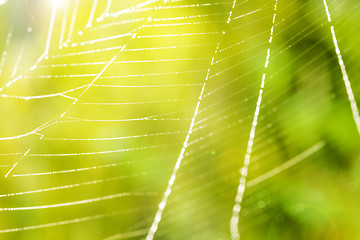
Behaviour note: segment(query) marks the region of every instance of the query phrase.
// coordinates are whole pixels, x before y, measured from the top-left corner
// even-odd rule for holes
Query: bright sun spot
[[[55,6],[59,6],[62,5],[64,0],[51,0],[52,2]]]

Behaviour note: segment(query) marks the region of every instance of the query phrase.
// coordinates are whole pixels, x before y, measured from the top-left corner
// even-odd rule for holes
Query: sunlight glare
[[[63,4],[64,0],[51,0],[53,5],[56,6],[61,6]]]

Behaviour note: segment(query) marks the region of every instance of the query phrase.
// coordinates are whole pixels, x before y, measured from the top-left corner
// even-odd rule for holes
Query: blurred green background
[[[360,239],[359,203],[360,139],[353,117],[322,0],[308,0],[278,1],[273,41],[269,44],[275,1],[236,1],[231,20],[227,23],[233,2],[209,0],[129,1],[84,0],[72,1],[8,0],[0,9],[0,89],[0,179],[0,239],[144,239],[152,223],[187,135],[204,82],[205,87],[187,148],[154,239],[230,239],[229,225],[259,91],[262,75],[266,73],[266,80],[239,224],[241,239],[291,240],[298,239]],[[340,49],[357,103],[360,98],[360,3],[355,0],[328,0],[328,4]],[[271,51],[269,68],[264,67],[268,47]],[[37,63],[49,42],[49,53]],[[54,26],[50,25],[53,14]],[[116,56],[115,62],[108,64]]]

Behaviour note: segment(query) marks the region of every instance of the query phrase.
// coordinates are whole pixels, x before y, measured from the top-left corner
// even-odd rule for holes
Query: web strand
[[[338,61],[341,71],[343,78],[344,83],[345,85],[348,98],[352,112],[353,118],[355,122],[359,135],[360,133],[360,117],[359,112],[355,98],[351,85],[345,66],[338,43],[337,38],[335,33],[335,29],[332,23],[331,17],[328,6],[326,0],[323,0],[323,2],[325,9],[328,21],[330,25],[330,29],[334,46],[335,47],[335,51],[337,55]]]
[[[87,91],[101,76],[114,61],[115,61],[119,54],[123,52],[127,45],[128,44],[124,45],[123,45],[118,54],[117,54],[112,58],[91,83],[86,86],[86,87],[77,98],[75,98],[72,104],[61,114],[60,113],[59,119],[61,120],[65,115],[78,101]],[[32,147],[30,147],[22,157],[13,166],[7,173],[4,177],[8,177],[9,175],[23,158],[31,151]],[[116,152],[122,152],[125,150],[111,150],[113,151],[108,151],[96,152],[86,153],[86,155],[93,154],[109,153]],[[56,12],[56,4],[54,4],[53,9],[51,20],[52,21],[54,21],[55,16]],[[136,37],[136,31],[142,28],[135,28],[133,37],[128,41],[130,41]],[[52,122],[54,121],[50,121],[48,126],[45,127],[47,127],[58,123],[58,121]],[[20,137],[21,137],[34,133],[34,130],[33,132],[19,136]],[[40,142],[43,137],[45,136],[43,134],[39,140]],[[53,30],[49,30],[49,34],[51,37],[51,31]],[[81,155],[84,153],[78,153],[80,154],[75,154],[77,155]],[[61,154],[62,156],[66,156],[66,154]],[[74,154],[71,154],[67,156],[71,156]],[[51,153],[49,156],[53,156]],[[53,155],[57,157],[57,154]],[[52,27],[49,28],[52,29]]]
[[[146,237],[146,240],[152,240],[157,231],[160,222],[162,217],[163,212],[166,206],[168,198],[170,195],[174,184],[176,179],[177,173],[181,165],[181,163],[184,157],[185,152],[189,144],[189,140],[192,133],[199,110],[200,105],[203,98],[204,93],[207,81],[209,80],[210,72],[215,60],[215,58],[218,52],[221,39],[217,45],[213,56],[211,62],[210,66],[207,71],[206,77],[201,90],[200,94],[189,128],[182,147],[169,181],[162,199],[159,205],[153,221],[149,231]],[[231,16],[237,0],[234,0],[233,4],[228,17],[227,24],[229,24],[231,20]],[[221,38],[225,35],[225,31],[223,31],[221,37]]]
[[[266,72],[264,71],[262,78],[258,98],[250,132],[250,136],[248,142],[246,153],[243,166],[240,171],[240,178],[234,205],[231,219],[230,224],[231,239],[236,240],[241,239],[238,228],[240,209],[241,211],[241,205],[246,185],[246,177],[248,173],[248,167],[249,169],[251,155],[254,142],[256,129],[262,101],[262,97],[265,85],[266,76]],[[270,32],[269,44],[271,44],[273,39],[274,27],[276,19],[277,0],[275,0],[274,9],[274,13],[272,21],[272,26]],[[271,50],[270,47],[267,50],[266,60],[264,65],[265,71],[268,67],[270,59],[270,54]]]

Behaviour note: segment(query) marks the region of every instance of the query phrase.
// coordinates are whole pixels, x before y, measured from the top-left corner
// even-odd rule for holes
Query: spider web
[[[123,2],[119,1],[88,1],[77,0],[60,4],[49,4],[46,29],[38,45],[40,51],[30,50],[29,38],[37,27],[25,26],[21,48],[11,48],[18,18],[14,17],[8,31],[0,64],[2,121],[0,144],[2,182],[1,205],[2,233],[5,238],[27,238],[54,237],[55,231],[59,238],[106,239],[145,238],[174,239],[240,239],[240,234],[249,239],[265,238],[256,229],[263,226],[274,239],[283,231],[285,219],[304,210],[307,188],[303,188],[303,178],[320,182],[319,168],[326,164],[326,159],[336,159],[339,155],[350,160],[358,157],[360,121],[356,100],[359,96],[356,43],[351,37],[358,27],[349,28],[349,22],[334,23],[332,12],[346,7],[346,3],[319,1],[212,1],[184,0],[161,1],[157,0]],[[348,12],[348,21],[356,21],[357,7]],[[295,192],[294,186],[301,188],[302,195]],[[279,196],[291,202],[284,204]],[[343,19],[340,13],[334,18]],[[340,46],[347,46],[343,52]]]

